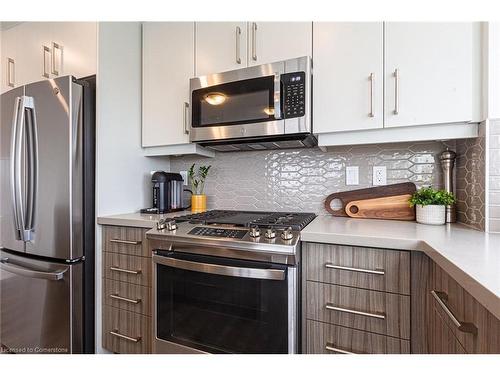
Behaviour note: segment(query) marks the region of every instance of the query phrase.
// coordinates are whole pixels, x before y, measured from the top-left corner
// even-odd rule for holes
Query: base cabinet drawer
[[[410,254],[406,251],[389,250],[359,247],[313,243],[306,243],[304,252],[306,257],[305,266],[307,280],[381,291],[410,295]]]
[[[410,353],[410,341],[367,332],[309,320],[306,321],[307,339],[306,353],[311,354],[406,354]]]
[[[103,279],[104,286],[103,291],[103,301],[106,305],[149,316],[151,316],[151,288],[134,284],[116,281],[115,280]]]
[[[436,308],[432,308],[428,317],[429,330],[430,334],[428,338],[429,353],[436,354],[466,354],[466,352],[454,334],[450,326],[446,322],[444,316],[443,318]]]
[[[103,274],[105,278],[125,282],[147,286],[151,286],[151,273],[152,263],[151,258],[127,255],[123,255],[114,253],[104,252],[103,255],[104,259],[103,266]]]
[[[130,227],[116,226],[103,226],[103,251],[140,256],[151,257],[145,235],[147,229]]]
[[[151,352],[151,318],[146,316],[115,308],[108,306],[103,306],[103,340],[102,344],[104,348],[113,352],[127,354],[145,354]]]
[[[410,340],[410,300],[409,296],[341,286],[307,281],[306,286],[306,308],[307,314],[305,318],[332,324]]]

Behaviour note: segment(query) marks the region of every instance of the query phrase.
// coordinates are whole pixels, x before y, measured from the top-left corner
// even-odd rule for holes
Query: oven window
[[[192,91],[192,127],[199,127],[233,125],[274,120],[274,76],[267,76],[258,78],[238,81],[209,87]]]
[[[212,353],[288,353],[288,313],[287,280],[266,280],[218,275],[185,270],[157,264],[157,337],[161,339]],[[205,256],[171,253],[170,257],[203,263],[221,264],[236,267],[284,269],[286,275],[286,266],[279,266],[258,262],[251,262]]]

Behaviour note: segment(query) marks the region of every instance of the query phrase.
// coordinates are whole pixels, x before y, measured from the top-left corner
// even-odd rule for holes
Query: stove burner
[[[218,210],[212,210],[201,213],[186,215],[173,218],[177,222],[188,222],[192,224],[211,225],[226,225],[246,227],[252,227],[257,226],[264,229],[272,228],[273,229],[284,229],[291,227],[293,230],[300,231],[314,219],[316,215],[312,213],[298,213],[270,212],[248,211]]]

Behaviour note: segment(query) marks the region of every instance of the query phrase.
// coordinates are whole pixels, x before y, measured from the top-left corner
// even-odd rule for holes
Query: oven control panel
[[[305,113],[305,72],[298,72],[294,73],[290,73],[282,74],[281,77],[283,101],[283,106],[284,118],[302,117]]]
[[[242,239],[249,232],[246,230],[231,229],[223,228],[201,227],[196,227],[189,231],[188,234],[198,236],[205,236],[212,237],[227,238]]]

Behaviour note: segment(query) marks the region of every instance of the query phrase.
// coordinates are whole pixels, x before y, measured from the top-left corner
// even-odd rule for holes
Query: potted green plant
[[[205,166],[199,166],[197,170],[195,170],[195,164],[193,163],[188,172],[188,174],[192,189],[191,208],[192,211],[197,212],[206,211],[206,196],[204,193],[204,189],[205,181],[208,175],[211,165]]]
[[[425,188],[421,188],[413,194],[409,201],[411,207],[416,206],[416,221],[423,224],[440,225],[445,224],[446,220],[446,206],[454,204],[456,199],[454,195],[444,190],[437,190],[430,187]]]

